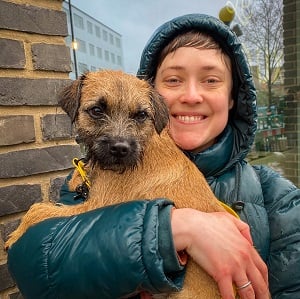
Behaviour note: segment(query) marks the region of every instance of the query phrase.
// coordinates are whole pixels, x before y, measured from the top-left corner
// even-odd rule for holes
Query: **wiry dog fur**
[[[85,168],[91,182],[91,186],[88,200],[83,204],[72,206],[59,206],[49,203],[42,203],[34,204],[24,217],[19,227],[11,236],[5,246],[10,247],[31,225],[51,217],[67,216],[81,213],[107,205],[138,199],[168,198],[174,201],[177,208],[189,207],[208,212],[217,211],[224,211],[213,194],[205,179],[196,167],[177,147],[169,136],[166,127],[168,120],[168,113],[166,105],[162,99],[148,83],[133,76],[116,71],[101,71],[88,73],[72,83],[64,92],[59,103],[74,122],[80,140],[85,144],[87,151],[87,161]],[[188,264],[183,290],[175,294],[170,294],[167,298],[193,299],[198,298],[221,298],[217,286],[213,279],[191,260]],[[83,181],[76,170],[70,183],[70,189],[73,190]]]

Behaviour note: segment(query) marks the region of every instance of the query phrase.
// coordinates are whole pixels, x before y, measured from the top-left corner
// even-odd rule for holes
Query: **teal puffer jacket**
[[[142,290],[147,290],[152,293],[162,293],[179,290],[183,284],[184,269],[178,262],[169,233],[171,229],[169,220],[172,203],[163,199],[152,201],[141,200],[94,210],[90,212],[71,217],[54,218],[42,222],[30,228],[8,251],[8,262],[9,268],[24,298],[29,299],[99,299],[138,298],[137,294]],[[68,192],[61,197],[64,204],[73,201],[74,194]],[[165,235],[159,232],[159,225],[168,232],[164,240],[160,236]],[[168,254],[168,258],[164,258],[160,252],[163,248]],[[170,267],[166,266],[166,260],[172,260]],[[159,246],[161,242],[167,244]]]
[[[203,152],[195,154],[189,152],[185,153],[198,167],[204,174],[216,196],[237,211],[242,219],[249,224],[255,246],[268,266],[270,287],[273,299],[300,298],[300,190],[290,182],[271,169],[264,166],[251,166],[245,160],[253,142],[255,134],[257,121],[256,106],[256,93],[246,56],[237,37],[228,27],[218,20],[205,15],[192,14],[176,18],[158,28],[147,43],[142,55],[138,75],[152,81],[155,75],[158,54],[177,34],[191,30],[197,30],[209,33],[219,43],[226,54],[230,57],[233,71],[233,91],[234,107],[229,116],[229,123],[215,145]]]
[[[144,289],[154,293],[179,290],[182,285],[184,270],[178,263],[171,238],[170,220],[171,201],[163,199],[152,201],[140,200],[101,209],[71,217],[51,219],[36,225],[27,231],[8,251],[8,266],[25,298],[34,299],[45,298],[49,299],[90,298],[112,299],[135,295],[139,290]],[[271,291],[274,299],[300,298],[300,192],[294,185],[269,168],[263,167],[252,167],[244,161],[253,141],[256,128],[256,95],[246,58],[238,39],[230,29],[216,19],[205,15],[196,14],[179,17],[161,26],[152,36],[143,53],[138,75],[150,79],[155,75],[156,57],[167,42],[177,34],[192,29],[204,30],[211,33],[231,58],[234,70],[234,94],[235,105],[230,118],[230,122],[215,145],[204,152],[196,154],[185,152],[205,175],[212,189],[219,198],[233,207],[250,226],[255,245],[269,266]],[[75,203],[65,184],[62,190],[61,202],[71,204]]]

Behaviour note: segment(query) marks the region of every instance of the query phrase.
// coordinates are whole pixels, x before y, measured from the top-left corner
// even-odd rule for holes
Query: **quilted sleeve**
[[[269,268],[269,277],[270,287],[272,291],[272,299],[300,298],[300,208],[300,190],[290,182],[271,169],[264,166],[256,167],[259,174],[263,190],[265,203],[268,213],[271,237],[270,244],[270,251],[267,263]]]
[[[43,298],[48,299],[90,298],[113,299],[136,294],[143,289],[153,293],[177,291],[181,288],[183,279],[183,269],[179,269],[171,274],[165,273],[163,255],[159,246],[159,235],[164,221],[160,221],[160,217],[170,217],[170,211],[173,206],[171,202],[163,199],[158,199],[153,201],[141,200],[102,208],[78,215],[69,217],[48,219],[30,228],[8,251],[8,266],[24,298],[37,299]]]

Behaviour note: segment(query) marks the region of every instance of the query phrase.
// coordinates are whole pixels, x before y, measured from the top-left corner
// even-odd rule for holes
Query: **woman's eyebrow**
[[[168,70],[181,70],[185,69],[185,67],[178,65],[174,65],[172,66],[168,66],[162,69],[161,71],[162,73]]]
[[[200,69],[206,71],[216,70],[217,71],[223,72],[222,68],[214,64],[210,64],[202,66],[201,67]],[[169,70],[183,70],[187,69],[183,66],[179,65],[171,65],[173,66],[168,66],[162,69],[161,72],[162,73]]]

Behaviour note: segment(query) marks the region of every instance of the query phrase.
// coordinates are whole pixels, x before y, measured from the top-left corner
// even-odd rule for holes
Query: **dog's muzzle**
[[[117,137],[113,137],[103,136],[96,140],[93,146],[91,154],[91,158],[103,169],[108,169],[116,171],[123,171],[127,169],[135,167],[138,163],[140,161],[141,155],[137,141],[133,138]]]
[[[127,158],[125,157],[130,154],[131,148],[128,142],[126,141],[116,141],[111,144],[109,148],[110,154],[118,159],[125,158]]]

